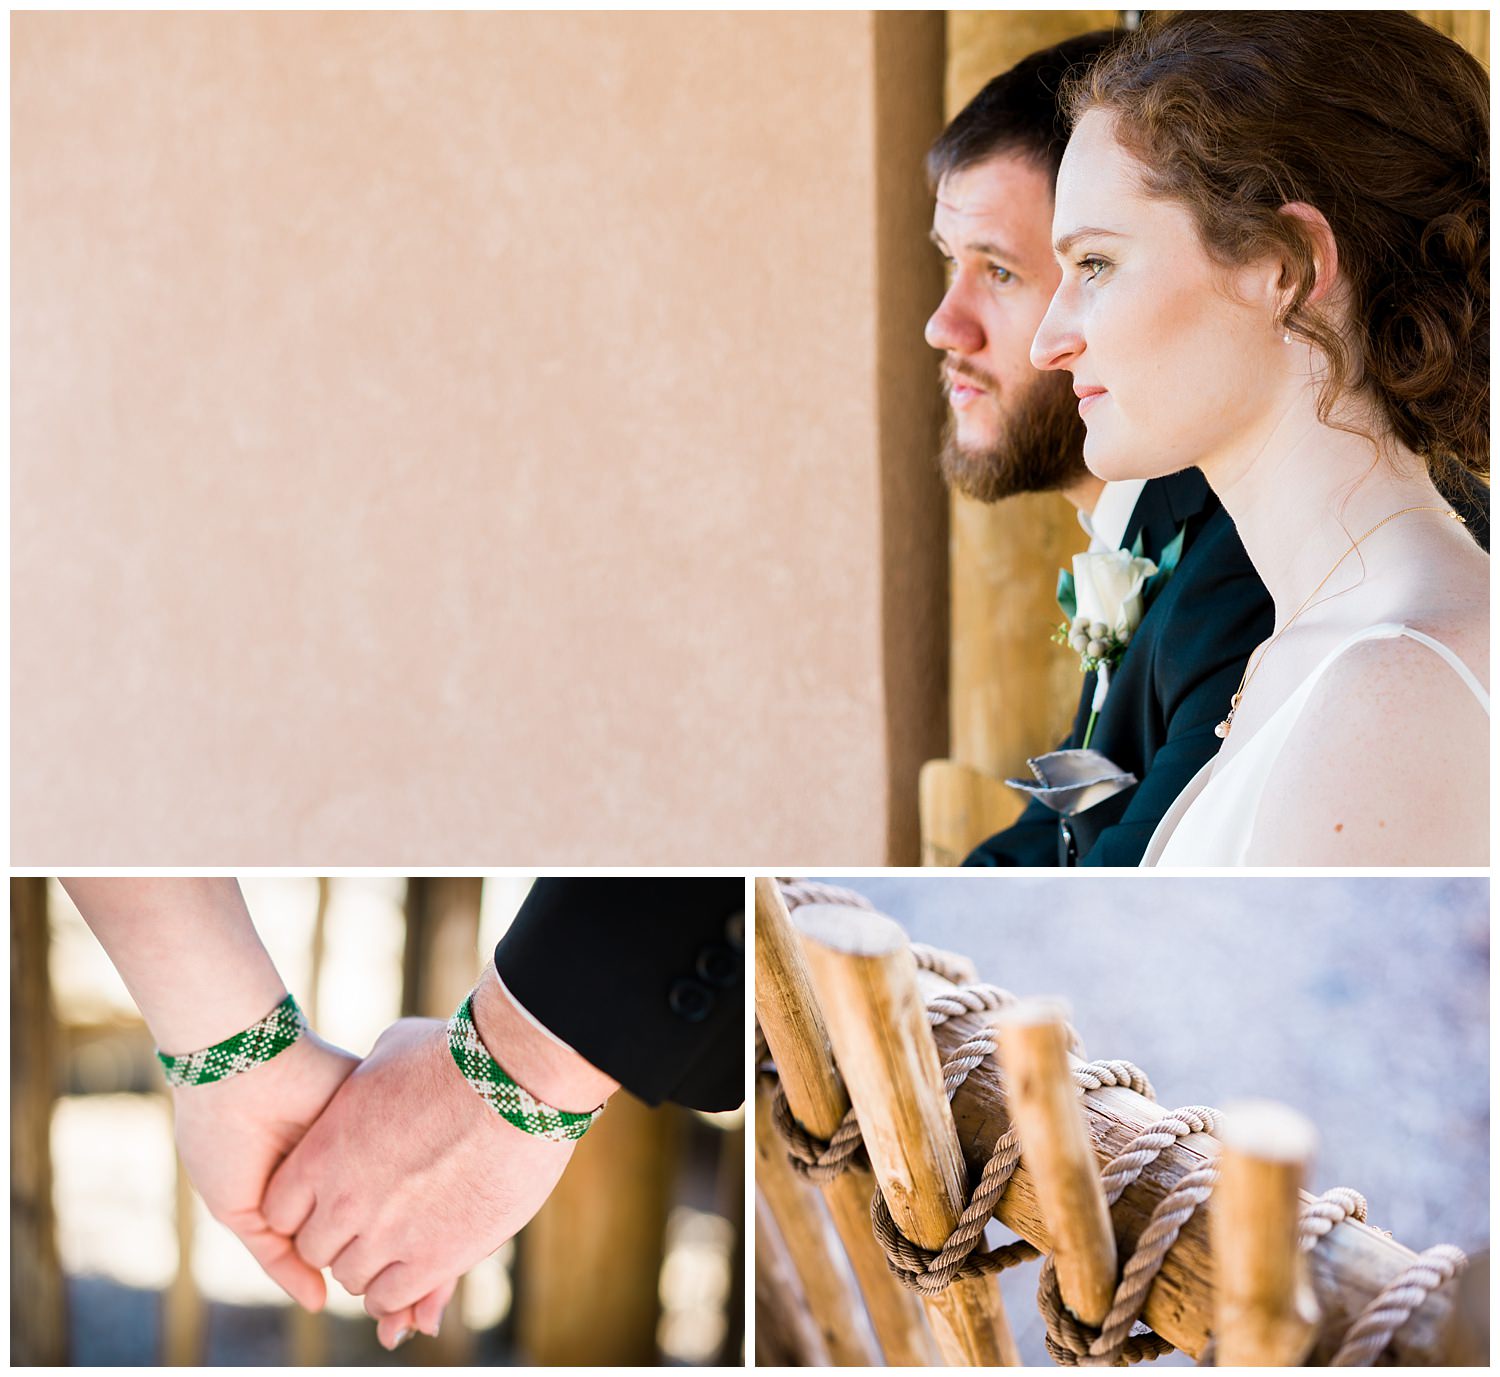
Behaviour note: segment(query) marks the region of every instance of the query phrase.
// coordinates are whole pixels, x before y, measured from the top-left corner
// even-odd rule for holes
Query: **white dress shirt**
[[[1140,478],[1106,483],[1091,514],[1078,509],[1079,524],[1090,539],[1089,552],[1113,550],[1121,548],[1125,531],[1147,480]]]

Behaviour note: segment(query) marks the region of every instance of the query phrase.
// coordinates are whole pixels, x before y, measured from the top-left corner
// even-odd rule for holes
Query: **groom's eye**
[[[990,263],[989,269],[992,280],[1002,284],[1011,280],[1014,275],[1011,270],[997,263]]]

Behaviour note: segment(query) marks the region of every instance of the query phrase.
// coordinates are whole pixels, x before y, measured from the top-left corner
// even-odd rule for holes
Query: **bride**
[[[1488,106],[1484,70],[1455,44],[1401,11],[1343,13],[1187,12],[1148,26],[1086,74],[1073,91],[1074,130],[1057,180],[1054,229],[1063,278],[1032,347],[1037,368],[1070,370],[1087,430],[1085,461],[1104,480],[1157,477],[1197,464],[1223,502],[1276,606],[1275,630],[1255,653],[1217,731],[1223,745],[1161,820],[1144,865],[1486,865],[1488,858],[1488,559],[1438,492],[1431,473],[1454,463],[1488,480]]]

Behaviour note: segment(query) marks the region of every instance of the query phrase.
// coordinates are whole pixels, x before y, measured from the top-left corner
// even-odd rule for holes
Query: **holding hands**
[[[556,1185],[584,1128],[617,1084],[530,1019],[487,967],[454,1030],[457,1057],[443,1020],[404,1018],[385,1030],[364,1062],[318,1038],[286,1010],[284,992],[233,880],[65,880],[65,887],[113,960],[163,1049],[210,1049],[198,1057],[163,1057],[170,1070],[180,1158],[211,1213],[235,1233],[270,1277],[304,1308],[316,1312],[326,1301],[325,1266],[350,1293],[364,1296],[381,1344],[391,1349],[418,1330],[435,1335],[458,1278],[529,1222]],[[279,1031],[267,1036],[268,1008],[283,1015]]]

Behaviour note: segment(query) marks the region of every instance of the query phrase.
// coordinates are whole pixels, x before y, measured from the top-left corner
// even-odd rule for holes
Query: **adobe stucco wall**
[[[27,14],[13,17],[13,862],[20,865],[843,864],[915,859],[915,768],[945,748],[944,498],[927,456],[938,423],[934,362],[920,331],[940,279],[926,243],[920,152],[941,122],[941,15]]]

